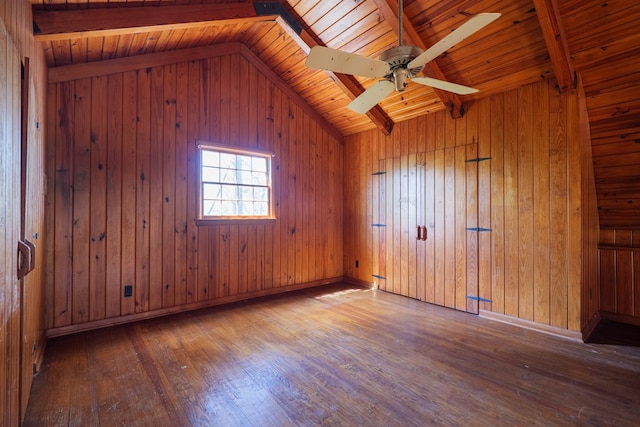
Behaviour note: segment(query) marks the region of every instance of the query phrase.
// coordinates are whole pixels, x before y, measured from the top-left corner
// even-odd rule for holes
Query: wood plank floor
[[[317,425],[416,426],[432,425],[499,426],[597,425],[636,426],[640,424],[640,351],[638,347],[580,343],[523,329],[395,295],[344,285],[332,285],[319,288],[50,340],[41,372],[36,376],[24,424],[28,426],[313,426]]]

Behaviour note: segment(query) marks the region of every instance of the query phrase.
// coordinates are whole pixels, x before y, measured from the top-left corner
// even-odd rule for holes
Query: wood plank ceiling
[[[543,79],[556,79],[560,90],[571,88],[576,74],[582,81],[587,95],[601,228],[640,228],[640,32],[635,28],[640,17],[640,2],[591,0],[404,0],[404,43],[427,48],[459,26],[470,16],[482,12],[501,12],[501,18],[446,52],[425,67],[423,74],[478,88],[478,94],[459,96],[411,83],[405,92],[392,94],[366,115],[359,115],[346,108],[351,99],[374,83],[375,79],[346,76],[310,69],[304,66],[309,47],[323,45],[374,58],[398,43],[397,2],[393,0],[363,0],[334,2],[315,0],[290,0],[286,2],[258,3],[243,1],[161,0],[138,2],[103,0],[33,0],[36,39],[43,42],[49,67],[63,67],[116,58],[230,42],[240,42],[251,50],[344,136],[377,127],[385,133],[391,132],[394,124],[425,114],[446,109],[455,117],[472,107],[475,100]]]

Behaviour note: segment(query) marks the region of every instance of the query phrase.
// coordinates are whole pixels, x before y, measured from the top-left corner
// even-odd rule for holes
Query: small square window
[[[208,145],[200,144],[200,169],[199,173],[200,193],[200,199],[199,220],[222,220],[273,219],[272,198],[271,159],[274,154],[262,151],[219,145]]]

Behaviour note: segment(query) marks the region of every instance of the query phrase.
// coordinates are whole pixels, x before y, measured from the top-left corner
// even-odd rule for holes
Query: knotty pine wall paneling
[[[123,116],[116,107],[123,105],[123,86],[124,82],[123,74],[108,76],[106,87],[108,91],[105,105],[108,112],[106,116],[106,157],[105,164],[113,166],[107,169],[105,176],[106,181],[105,188],[106,203],[105,208],[105,235],[112,236],[105,244],[105,283],[117,283],[121,281],[122,267],[119,256],[122,245],[123,220],[124,216],[119,202],[123,197]],[[121,288],[115,286],[105,288],[105,317],[119,315],[121,307],[120,302]]]
[[[50,110],[57,118],[53,136],[55,149],[47,167],[52,171],[51,191],[55,195],[52,210],[54,276],[48,321],[50,336],[303,287],[338,280],[343,276],[343,244],[342,143],[293,98],[251,57],[241,51],[177,63],[157,64],[150,67],[51,83],[48,90],[52,95]],[[273,150],[274,205],[277,221],[254,224],[196,225],[198,156],[197,140]],[[133,297],[124,297],[124,286],[133,286]]]
[[[578,75],[578,83],[576,91],[569,92],[570,105],[577,108],[578,119],[571,122],[569,137],[572,143],[569,155],[572,159],[568,167],[574,171],[578,158],[580,165],[580,174],[574,173],[573,186],[580,185],[583,192],[579,198],[573,193],[572,198],[573,216],[581,218],[582,243],[571,248],[571,252],[581,251],[582,257],[580,266],[572,257],[573,271],[580,271],[581,289],[581,296],[582,303],[580,309],[582,336],[583,340],[588,340],[589,334],[593,331],[592,327],[599,311],[599,296],[601,287],[599,275],[598,254],[598,246],[600,227],[598,205],[598,197],[596,192],[594,166],[591,139],[592,141],[585,91],[582,78]],[[568,113],[570,117],[576,112],[573,108],[568,108]],[[575,210],[578,205],[580,210]]]
[[[483,99],[472,105],[465,117],[455,120],[440,112],[406,122],[387,137],[368,131],[348,137],[345,144],[345,164],[351,165],[345,174],[345,273],[354,279],[377,284],[382,289],[461,310],[495,313],[579,332],[588,320],[588,301],[582,295],[594,286],[595,251],[591,248],[597,228],[592,171],[589,167],[585,139],[578,94],[559,94],[552,81],[545,81]],[[395,226],[398,221],[411,225],[424,221],[429,229],[426,245],[408,243],[405,228]],[[417,141],[408,145],[405,160],[395,145],[413,139]],[[369,192],[376,191],[380,199],[379,204],[368,204]],[[420,184],[414,184],[411,168],[419,166]],[[371,216],[385,227],[372,227],[369,221],[360,220]],[[467,297],[477,296],[482,298],[475,310]],[[472,164],[463,161],[477,157],[490,159]],[[400,207],[403,202],[414,213],[406,215]],[[466,228],[492,229],[488,232],[470,232]],[[411,290],[414,271],[419,289]],[[372,172],[370,165],[378,164],[380,176]],[[356,258],[360,267],[354,268]]]
[[[599,251],[600,280],[599,307],[603,315],[628,323],[640,324],[640,230],[629,230],[601,229],[600,234]]]
[[[47,267],[45,261],[45,247],[51,242],[46,238],[45,219],[45,178],[44,174],[46,117],[46,67],[42,48],[32,41],[31,3],[14,0],[7,0],[0,5],[0,196],[0,286],[0,425],[19,425],[27,405],[34,370],[38,368],[44,351],[44,298]],[[26,164],[24,234],[36,247],[36,268],[25,277],[21,284],[17,279],[17,242],[20,237],[21,151],[21,99],[22,95],[28,106],[25,131],[27,145]],[[28,66],[24,81],[28,94],[21,94],[21,64],[27,65],[28,57]]]
[[[20,419],[20,404],[19,387],[21,363],[20,358],[20,318],[22,308],[20,304],[20,283],[17,279],[17,262],[16,253],[17,243],[20,238],[20,206],[17,202],[20,198],[20,78],[19,57],[3,23],[0,27],[0,54],[2,58],[0,72],[0,148],[0,196],[3,202],[0,206],[0,222],[2,230],[0,245],[0,330],[2,337],[0,348],[0,413],[3,424],[8,425],[18,423]]]

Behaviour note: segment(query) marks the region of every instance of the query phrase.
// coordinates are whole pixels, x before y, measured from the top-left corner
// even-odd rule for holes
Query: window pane
[[[252,160],[252,170],[255,171],[266,172],[267,170],[267,159],[263,157],[253,157]]]
[[[203,198],[206,199],[219,199],[221,194],[221,186],[218,184],[205,184],[207,183],[203,184]]]
[[[227,183],[235,183],[237,182],[236,177],[236,170],[234,169],[221,169],[220,172],[220,182]]]
[[[254,188],[254,199],[255,201],[268,202],[268,192],[267,188],[257,187],[259,188]]]
[[[207,199],[203,200],[203,215],[205,216],[216,215],[213,211],[214,201],[212,200],[205,200]]]
[[[252,173],[249,171],[239,171],[238,174],[239,175],[238,179],[238,183],[241,184],[248,184],[248,185],[252,184]]]
[[[250,156],[238,155],[237,168],[241,170],[246,170],[250,171],[252,168],[252,159]]]
[[[206,150],[202,150],[202,166],[218,166],[219,164],[219,153],[212,151]]]
[[[234,201],[238,199],[238,196],[237,187],[232,185],[223,185],[222,188],[221,199],[223,200],[230,201]]]
[[[218,168],[208,167],[203,167],[202,170],[202,180],[205,182],[219,182],[220,180],[220,171]]]
[[[238,215],[237,202],[238,201],[225,201],[221,202],[221,215],[227,216],[231,216]]]
[[[235,154],[225,153],[220,153],[220,167],[223,168],[232,169],[236,169],[236,156]]]
[[[252,201],[253,199],[253,187],[241,187],[240,190],[240,199],[244,201]]]
[[[265,186],[268,184],[267,181],[267,175],[266,173],[258,172],[253,172],[252,175],[252,183],[255,185]]]
[[[241,215],[254,215],[253,204],[253,202],[249,201],[242,201],[240,202],[239,203],[239,212],[237,212]]]
[[[218,216],[222,215],[222,202],[221,202],[218,200],[217,200],[213,202],[212,212],[211,215]]]
[[[268,215],[268,203],[266,202],[254,202],[254,215],[259,215],[264,216]]]

